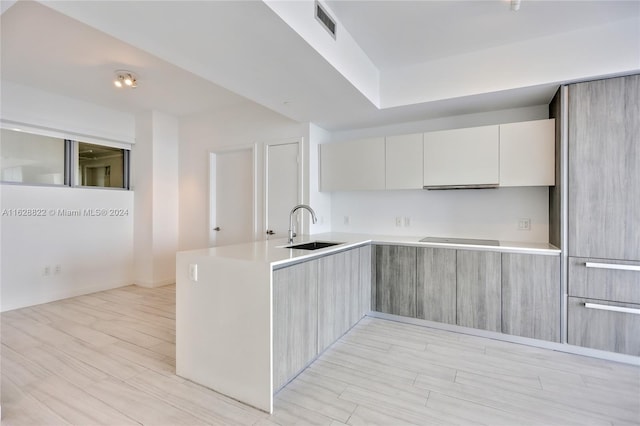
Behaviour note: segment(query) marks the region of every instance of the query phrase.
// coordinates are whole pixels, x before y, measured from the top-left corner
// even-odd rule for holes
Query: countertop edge
[[[500,241],[500,246],[490,245],[453,243],[447,242],[423,242],[414,237],[341,233],[322,233],[324,234],[302,235],[297,238],[296,244],[313,241],[324,241],[339,242],[338,245],[311,251],[299,249],[286,249],[286,239],[264,240],[227,246],[222,246],[203,249],[182,251],[178,252],[178,257],[188,256],[211,257],[232,261],[261,263],[272,270],[331,255],[344,251],[368,245],[390,245],[463,250],[474,250],[506,253],[557,256],[561,255],[561,250],[548,243],[535,243]]]

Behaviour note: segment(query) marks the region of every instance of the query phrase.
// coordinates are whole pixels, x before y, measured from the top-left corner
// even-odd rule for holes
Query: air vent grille
[[[316,18],[322,25],[332,36],[335,40],[336,36],[336,22],[326,11],[320,4],[317,0],[315,3],[315,14]]]

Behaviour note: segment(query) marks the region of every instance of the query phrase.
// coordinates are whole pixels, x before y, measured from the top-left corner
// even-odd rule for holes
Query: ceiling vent
[[[315,3],[315,17],[327,31],[331,34],[334,39],[336,38],[336,22],[327,12],[321,5],[317,0]]]

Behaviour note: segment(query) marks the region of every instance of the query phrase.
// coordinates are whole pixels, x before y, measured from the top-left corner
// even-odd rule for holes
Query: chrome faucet
[[[309,211],[311,215],[312,221],[315,224],[317,221],[316,215],[313,209],[309,205],[301,204],[296,206],[291,210],[290,215],[290,220],[288,234],[288,243],[290,244],[294,242],[293,239],[295,235],[293,228],[293,216],[295,212],[299,209],[305,209]]]

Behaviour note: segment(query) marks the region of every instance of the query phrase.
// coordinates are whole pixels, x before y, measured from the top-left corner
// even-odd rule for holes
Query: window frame
[[[103,190],[120,190],[131,191],[131,153],[133,146],[132,144],[116,141],[104,140],[89,136],[85,137],[80,135],[65,133],[52,129],[42,128],[11,121],[0,119],[0,128],[12,131],[22,132],[39,136],[51,137],[63,140],[64,144],[64,158],[63,184],[32,183],[26,182],[4,181],[0,179],[0,185],[36,186],[43,187],[96,189]],[[119,149],[123,151],[123,187],[108,187],[83,185],[75,184],[76,178],[76,171],[79,164],[78,151],[79,143],[85,143]]]
[[[97,143],[94,141],[89,142],[81,140],[67,140],[70,142],[69,155],[72,159],[71,164],[73,165],[69,169],[70,186],[77,188],[102,189],[105,190],[131,190],[130,185],[130,157],[131,149],[118,146],[114,146],[110,144],[105,144]],[[123,150],[123,165],[122,163],[123,171],[122,179],[123,183],[123,187],[111,187],[99,186],[76,184],[77,178],[77,171],[79,164],[79,143],[84,143]]]

